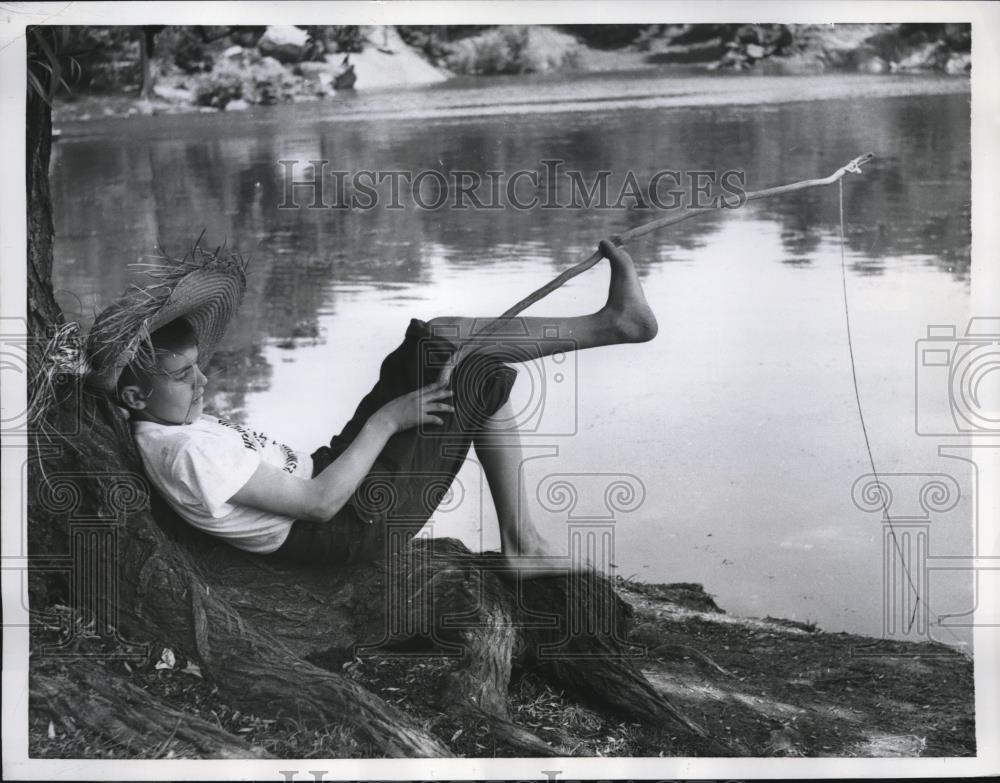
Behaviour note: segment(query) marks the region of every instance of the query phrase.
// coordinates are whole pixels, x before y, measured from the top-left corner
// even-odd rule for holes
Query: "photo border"
[[[972,24],[972,218],[973,222],[971,315],[995,315],[1000,309],[1000,220],[998,133],[996,122],[1000,107],[1000,5],[981,2],[682,3],[502,2],[317,3],[302,2],[156,3],[27,3],[0,8],[0,115],[10,171],[0,191],[0,214],[5,219],[0,237],[0,315],[17,319],[25,317],[25,147],[24,96],[26,49],[23,30],[27,24],[134,24],[285,23],[428,24],[481,23],[617,23],[755,21],[797,23],[840,22],[968,22]],[[314,780],[309,770],[327,770],[326,779],[459,779],[730,778],[950,776],[1000,773],[997,666],[1000,630],[978,626],[974,632],[977,758],[793,759],[617,758],[205,761],[65,760],[28,758],[28,634],[18,566],[24,530],[15,531],[26,517],[19,476],[27,452],[23,440],[8,435],[0,448],[0,465],[3,535],[3,775],[4,779],[207,780],[256,779],[286,780],[281,770],[300,770],[296,780]],[[999,482],[1000,457],[993,455],[983,476],[986,504],[979,509],[987,540],[997,532]],[[25,409],[25,384],[4,382],[3,404]],[[978,607],[979,612],[995,611],[1000,596],[984,596],[995,605]]]

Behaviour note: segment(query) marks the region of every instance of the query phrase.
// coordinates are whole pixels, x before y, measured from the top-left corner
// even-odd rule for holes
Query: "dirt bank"
[[[886,642],[844,633],[826,633],[790,620],[737,618],[721,611],[698,584],[650,585],[622,582],[619,589],[635,610],[629,641],[649,682],[741,756],[866,757],[975,756],[973,664],[970,659],[938,644]],[[182,714],[200,717],[274,756],[288,758],[332,758],[358,755],[340,725],[308,730],[288,716],[242,714],[221,703],[200,671],[177,659],[168,667],[158,649],[144,664],[128,667],[120,661],[107,663],[122,679],[154,694]],[[511,698],[515,721],[578,756],[691,756],[701,752],[686,740],[630,723],[612,721],[544,686],[528,671],[514,677]],[[473,757],[515,755],[485,727],[441,713],[434,702],[440,678],[454,662],[444,658],[379,656],[327,662],[416,718],[456,754]],[[30,753],[37,757],[192,758],[198,755],[177,739],[153,747],[123,746],[61,722],[58,716],[31,710]],[[35,657],[31,668],[51,672],[69,662]],[[34,647],[57,636],[54,628],[36,630]]]

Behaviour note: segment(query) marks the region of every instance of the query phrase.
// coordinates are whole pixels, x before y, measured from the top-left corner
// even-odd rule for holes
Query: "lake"
[[[766,77],[665,71],[457,80],[432,87],[359,93],[322,102],[258,108],[247,112],[98,120],[63,126],[51,169],[56,226],[55,288],[65,309],[86,323],[133,278],[126,266],[155,251],[183,252],[203,230],[206,244],[225,244],[251,257],[248,298],[212,366],[209,411],[254,423],[272,436],[310,452],[340,428],[374,381],[381,358],[397,344],[410,317],[495,315],[588,254],[602,238],[646,222],[659,213],[636,205],[636,198],[613,205],[630,174],[644,188],[659,171],[678,171],[682,192],[697,171],[718,185],[721,172],[738,172],[749,190],[828,175],[855,156],[876,153],[863,175],[844,178],[846,288],[858,388],[875,466],[894,492],[892,529],[852,501],[852,485],[871,470],[856,406],[842,292],[838,194],[835,186],[707,213],[630,245],[661,332],[652,343],[587,351],[522,369],[513,400],[526,429],[524,473],[531,511],[547,536],[565,542],[567,511],[555,507],[544,493],[562,473],[581,490],[575,514],[612,529],[614,549],[604,564],[622,577],[703,583],[728,612],[814,621],[823,628],[881,634],[887,616],[902,639],[931,637],[953,645],[972,641],[961,617],[948,622],[957,627],[914,627],[913,617],[965,613],[973,608],[972,580],[965,571],[925,571],[919,558],[973,553],[972,483],[968,462],[937,456],[946,439],[917,435],[914,379],[928,389],[946,388],[939,366],[915,369],[916,344],[930,325],[955,325],[961,335],[970,315],[970,130],[968,80],[941,77]],[[559,159],[564,180],[522,178],[510,194],[501,185],[502,209],[434,207],[437,175],[427,175],[419,197],[403,191],[398,208],[388,208],[388,181],[375,208],[310,208],[310,192],[291,190],[301,208],[280,208],[290,193],[283,178],[310,176],[308,160],[328,160],[327,171],[539,172]],[[456,535],[477,548],[498,545],[492,508],[471,462],[459,476],[456,499],[433,520],[434,535]],[[528,310],[528,315],[570,315],[595,311],[605,301],[609,273],[603,262]],[[946,511],[917,504],[922,474],[948,474],[962,497]],[[612,202],[608,208],[558,208],[568,202],[569,171],[587,186],[606,176]],[[633,504],[610,514],[597,492],[619,473],[637,489]],[[924,547],[903,572],[882,566],[884,553]],[[891,585],[922,594],[916,610]],[[539,204],[520,210],[505,197]],[[948,427],[947,411],[930,412]]]

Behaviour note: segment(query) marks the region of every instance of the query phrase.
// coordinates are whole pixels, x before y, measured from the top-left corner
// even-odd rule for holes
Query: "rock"
[[[767,75],[810,75],[823,73],[827,70],[827,66],[822,57],[815,53],[799,53],[785,57],[770,57],[760,62],[756,67],[760,68],[760,72]]]
[[[904,71],[930,70],[944,67],[945,59],[948,55],[947,49],[941,41],[932,41],[915,46],[903,57],[897,63],[897,70]]]
[[[858,64],[856,69],[860,72],[870,74],[881,74],[886,72],[889,67],[888,63],[882,58],[877,56],[863,58]]]
[[[953,54],[946,63],[944,69],[946,73],[954,75],[966,73],[971,69],[971,55],[968,53],[962,53],[960,54]]]
[[[764,47],[755,43],[746,44],[745,51],[746,55],[752,59],[761,59],[765,56],[766,52]]]
[[[327,62],[317,62],[307,61],[299,64],[296,68],[300,74],[311,79],[317,79],[323,74],[330,74],[332,70],[331,65]]]
[[[221,57],[225,60],[235,59],[242,56],[245,51],[244,47],[237,45],[233,45],[224,50]]]
[[[158,84],[153,87],[153,92],[157,97],[169,102],[176,103],[192,103],[194,99],[193,92],[190,90],[164,84]]]
[[[242,111],[247,109],[251,106],[247,101],[241,98],[237,98],[228,102],[225,107],[225,111]]]
[[[308,44],[308,36],[305,30],[292,26],[269,26],[257,44],[261,53],[284,63],[299,63],[305,58]]]
[[[257,63],[258,68],[261,72],[273,75],[286,72],[280,61],[274,57],[266,56]]]

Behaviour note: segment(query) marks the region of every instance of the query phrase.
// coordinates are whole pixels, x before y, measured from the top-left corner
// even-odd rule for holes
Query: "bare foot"
[[[611,274],[607,302],[598,314],[604,318],[618,342],[645,342],[653,339],[658,331],[657,321],[646,299],[632,259],[624,247],[618,247],[607,240],[602,240],[598,248],[610,262]]]
[[[517,575],[523,579],[532,579],[552,577],[561,577],[593,571],[593,566],[589,561],[568,555],[555,554],[558,550],[542,537],[535,530],[523,534],[519,543],[509,542],[502,547],[503,556],[509,569],[509,575]]]

